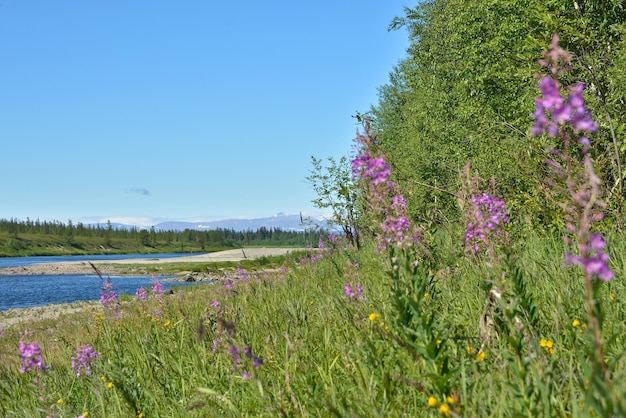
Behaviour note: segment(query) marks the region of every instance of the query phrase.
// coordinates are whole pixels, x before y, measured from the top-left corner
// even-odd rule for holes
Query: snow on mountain
[[[226,229],[231,229],[236,231],[253,230],[253,231],[264,227],[268,229],[277,228],[287,231],[303,231],[316,226],[323,229],[330,229],[324,218],[320,216],[316,217],[311,217],[296,215],[277,214],[276,216],[259,218],[245,219],[236,218],[216,220],[211,220],[195,222],[173,221],[160,222],[153,227],[158,230],[170,230],[181,231],[186,229],[197,230]]]
[[[230,229],[237,231],[241,231],[250,230],[255,231],[263,227],[268,229],[277,228],[286,231],[302,231],[312,228],[317,227],[322,229],[331,230],[324,216],[320,215],[312,216],[302,215],[289,215],[282,212],[270,217],[254,218],[234,218],[215,220],[183,221],[169,221],[161,222],[151,225],[145,223],[139,224],[111,223],[112,228],[117,229],[129,229],[133,228],[144,229],[166,230],[181,231],[186,229],[195,230]],[[106,227],[106,224],[99,223],[100,227]]]

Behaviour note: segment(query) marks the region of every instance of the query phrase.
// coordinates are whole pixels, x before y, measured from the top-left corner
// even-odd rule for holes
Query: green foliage
[[[623,64],[626,57],[624,46],[624,7],[621,1],[554,1],[550,2],[511,0],[431,0],[405,10],[406,16],[397,18],[390,28],[408,27],[411,43],[406,57],[391,73],[390,82],[379,89],[379,103],[371,111],[382,148],[397,180],[410,204],[413,217],[421,221],[432,220],[440,222],[459,218],[453,193],[458,187],[458,174],[468,160],[487,178],[496,177],[501,192],[512,209],[522,218],[543,226],[555,223],[561,214],[548,207],[557,207],[541,189],[546,143],[527,134],[537,90],[535,76],[540,70],[537,61],[554,32],[560,33],[565,48],[573,52],[575,59],[571,75],[573,80],[585,82],[589,88],[589,106],[602,128],[591,141],[599,145],[595,158],[606,174],[604,179],[610,194],[607,201],[618,212],[624,198],[622,183],[624,151],[625,91]]]
[[[358,247],[361,233],[358,221],[361,214],[357,190],[352,180],[350,165],[347,158],[343,156],[337,161],[329,156],[327,166],[323,166],[321,159],[311,157],[313,167],[310,171],[310,175],[306,178],[312,185],[317,196],[312,202],[318,209],[330,209],[333,213],[328,223],[338,226],[351,243]]]

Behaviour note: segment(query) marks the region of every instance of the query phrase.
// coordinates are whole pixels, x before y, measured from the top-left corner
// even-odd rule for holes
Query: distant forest
[[[25,221],[14,219],[0,219],[0,255],[13,253],[34,246],[43,241],[48,241],[48,245],[54,242],[59,245],[81,249],[90,248],[88,252],[93,253],[93,248],[120,250],[144,247],[148,253],[152,248],[180,252],[192,250],[200,251],[231,247],[254,246],[317,246],[324,231],[317,229],[302,231],[286,231],[279,228],[269,228],[262,227],[255,230],[238,231],[231,229],[218,229],[202,231],[189,229],[183,231],[148,229],[133,227],[126,229],[113,228],[110,221],[103,225],[85,225],[81,223],[50,221],[31,220],[27,218]],[[6,251],[1,251],[3,246]]]

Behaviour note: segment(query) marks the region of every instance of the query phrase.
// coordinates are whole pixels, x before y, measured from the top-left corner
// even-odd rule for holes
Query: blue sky
[[[356,129],[355,110],[364,111],[377,102],[377,88],[388,81],[388,74],[405,53],[408,45],[406,31],[386,32],[392,18],[402,13],[407,1],[390,0],[243,1],[189,0],[174,1],[120,0],[96,1],[3,0],[0,5],[0,132],[3,156],[0,166],[0,218],[38,219],[87,222],[112,220],[147,225],[167,220],[193,220],[232,217],[263,217],[279,213],[316,212],[313,189],[305,180],[311,167],[309,158],[348,155]]]

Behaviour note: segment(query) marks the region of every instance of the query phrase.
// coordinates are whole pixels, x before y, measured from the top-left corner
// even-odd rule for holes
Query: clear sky
[[[317,212],[310,200],[316,196],[305,179],[311,167],[309,158],[348,155],[357,126],[351,115],[377,104],[377,88],[387,82],[389,72],[405,54],[408,44],[406,31],[387,32],[387,28],[394,16],[402,15],[406,0],[239,0],[118,0],[96,1],[74,0],[1,0],[0,5],[0,132],[3,157],[0,161],[0,218],[116,222],[150,225],[167,220],[192,220],[237,217],[262,217],[284,212],[291,214]]]

